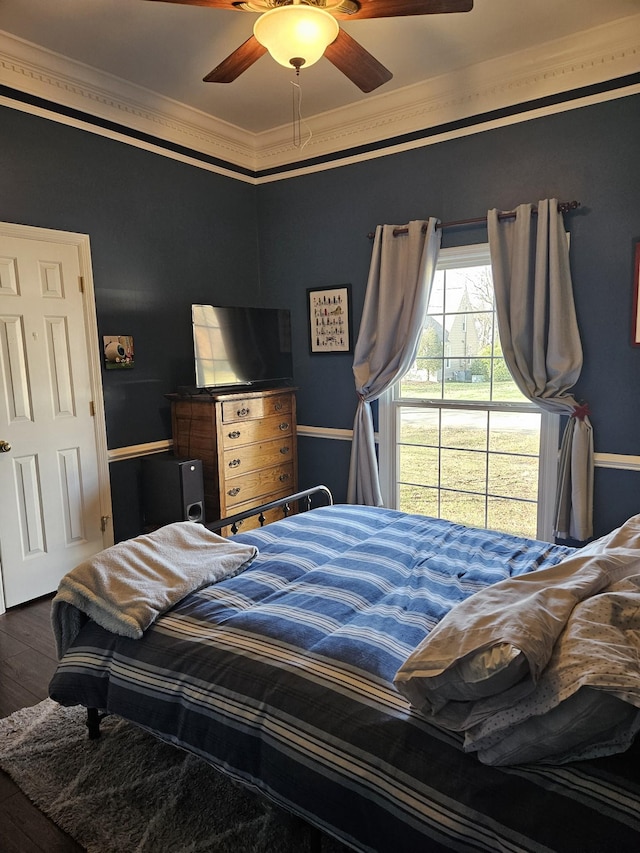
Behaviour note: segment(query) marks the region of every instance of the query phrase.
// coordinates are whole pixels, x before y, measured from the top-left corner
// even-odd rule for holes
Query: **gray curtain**
[[[582,351],[573,298],[568,245],[563,221],[556,199],[539,201],[537,217],[533,216],[531,203],[517,207],[515,218],[501,219],[496,209],[488,211],[488,231],[500,338],[506,363],[516,383],[524,395],[544,409],[569,416],[560,451],[554,527],[554,536],[584,541],[592,537],[593,477],[593,436],[586,406],[577,404],[570,391],[579,377],[582,366]]]
[[[347,499],[349,503],[376,506],[382,505],[371,408],[371,402],[376,399],[408,370],[414,360],[422,329],[441,241],[441,229],[436,229],[437,219],[431,218],[427,221],[413,221],[407,226],[377,226],[360,328],[355,348],[353,369],[359,401],[354,422]],[[407,233],[394,237],[394,229],[407,229]]]

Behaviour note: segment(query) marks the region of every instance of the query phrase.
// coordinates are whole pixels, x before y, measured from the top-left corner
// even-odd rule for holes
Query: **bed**
[[[456,615],[518,579],[534,579],[557,571],[580,554],[571,548],[462,526],[387,509],[344,505],[319,507],[237,535],[233,541],[256,555],[221,579],[202,585],[166,606],[136,638],[109,631],[83,613],[64,643],[63,654],[50,686],[50,697],[64,705],[79,705],[118,715],[187,750],[355,850],[400,853],[441,851],[636,852],[640,847],[640,750],[634,736],[638,725],[632,672],[623,710],[629,712],[615,753],[576,761],[487,764],[467,745],[468,731],[442,722],[443,702],[421,703],[413,688],[424,685],[428,636],[437,635],[449,646],[447,631],[456,629]],[[601,551],[633,593],[635,544],[610,538],[584,558],[601,565]],[[573,602],[594,600],[607,586],[601,581],[578,593],[571,587],[567,595]],[[640,637],[639,625],[626,617],[625,628]],[[492,674],[502,677],[518,659],[513,653],[507,667]]]

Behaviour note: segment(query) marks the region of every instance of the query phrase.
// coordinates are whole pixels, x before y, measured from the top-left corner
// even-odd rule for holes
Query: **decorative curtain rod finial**
[[[562,213],[566,213],[576,209],[580,207],[580,202],[575,200],[568,202],[558,202],[558,211]]]

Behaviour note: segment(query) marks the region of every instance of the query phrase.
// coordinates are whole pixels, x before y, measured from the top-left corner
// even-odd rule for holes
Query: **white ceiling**
[[[202,82],[202,77],[251,35],[255,14],[145,0],[0,0],[0,30],[23,40],[197,110],[204,119],[211,115],[247,133],[262,133],[291,122],[293,73],[281,68],[266,54],[235,82],[223,85]],[[511,55],[631,16],[630,25],[638,28],[640,0],[475,0],[475,8],[469,13],[344,22],[343,27],[393,73],[393,80],[370,95],[363,94],[325,59],[301,72],[302,110],[305,119],[349,106],[360,109],[366,100],[476,65],[483,61]]]

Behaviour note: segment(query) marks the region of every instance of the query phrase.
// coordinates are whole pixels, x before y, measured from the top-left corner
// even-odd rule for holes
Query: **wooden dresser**
[[[205,393],[187,397],[172,394],[167,396],[171,402],[173,443],[173,451],[176,456],[202,459],[205,499],[205,521],[213,521],[297,491],[297,445],[295,392],[289,388],[236,393]],[[283,516],[280,508],[267,515],[267,523]],[[258,519],[248,519],[242,523],[242,530],[257,526]]]

